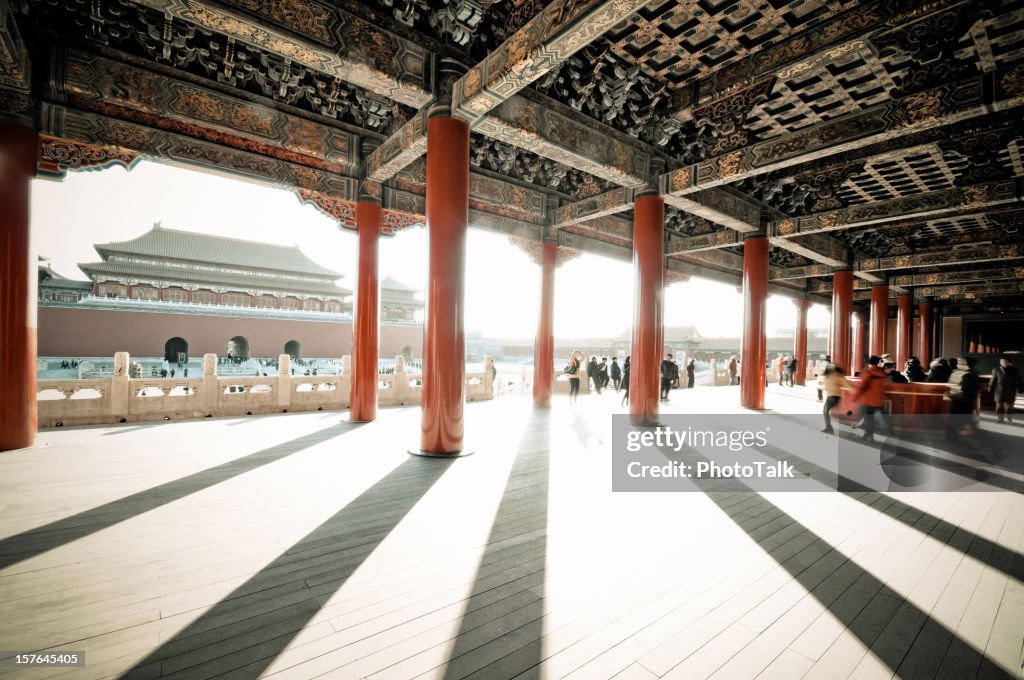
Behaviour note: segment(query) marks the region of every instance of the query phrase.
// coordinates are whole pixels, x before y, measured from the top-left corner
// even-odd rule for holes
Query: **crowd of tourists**
[[[590,388],[598,394],[607,389],[613,389],[617,392],[623,392],[621,403],[622,406],[629,404],[630,378],[630,357],[626,356],[621,366],[617,357],[612,357],[610,364],[607,357],[591,356],[586,365],[586,373]],[[679,366],[673,359],[673,354],[667,354],[665,359],[660,363],[660,401],[668,401],[670,392],[673,387],[682,387]],[[576,402],[579,393],[581,376],[584,363],[588,359],[581,350],[575,350],[568,356],[568,361],[562,372],[568,376],[570,387],[570,401]],[[693,389],[695,381],[695,362],[692,358],[685,366],[686,388]]]
[[[859,407],[861,419],[853,427],[863,429],[862,441],[873,442],[877,419],[888,434],[894,434],[893,424],[885,410],[886,395],[892,384],[923,383],[941,383],[950,385],[948,418],[946,428],[946,439],[954,439],[963,434],[971,434],[976,427],[982,381],[975,369],[975,358],[938,358],[929,363],[929,371],[925,373],[918,358],[909,359],[903,372],[899,372],[889,353],[881,356],[871,356],[863,368],[855,374],[859,381],[855,387],[847,380],[845,370],[826,357],[828,364],[819,383],[818,398],[825,396],[823,409],[824,427],[822,432],[834,434],[830,413],[840,402],[844,388],[852,390],[852,399]],[[998,422],[1013,422],[1014,406],[1018,393],[1024,391],[1020,373],[1010,357],[1003,356],[993,370],[989,382],[988,389],[993,398]]]

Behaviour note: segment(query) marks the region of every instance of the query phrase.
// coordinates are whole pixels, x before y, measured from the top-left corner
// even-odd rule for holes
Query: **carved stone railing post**
[[[342,357],[341,376],[346,376],[350,377],[352,370],[352,360],[351,355],[345,355]]]
[[[219,388],[217,374],[217,355],[212,353],[207,353],[203,355],[203,372],[201,390],[201,399],[202,407],[206,414],[211,414],[217,409]]]
[[[394,362],[393,389],[394,397],[399,397],[404,400],[408,397],[409,385],[409,376],[406,370],[405,358],[404,355],[396,355]]]
[[[129,412],[130,394],[130,385],[129,366],[130,358],[128,352],[114,352],[114,372],[112,378],[110,397],[112,415],[117,418],[127,416]]]
[[[483,380],[484,386],[484,394],[486,398],[494,398],[494,386],[496,375],[496,371],[495,360],[493,356],[488,356],[485,358],[484,369],[484,375]]]
[[[278,370],[277,401],[279,407],[286,408],[290,405],[291,399],[291,359],[290,355],[280,353],[278,361]]]

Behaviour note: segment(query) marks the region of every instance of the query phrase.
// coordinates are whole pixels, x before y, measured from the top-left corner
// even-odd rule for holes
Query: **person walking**
[[[738,374],[738,366],[737,357],[734,355],[732,355],[729,361],[728,365],[729,381],[729,385],[737,385],[738,383],[737,372]]]
[[[1007,356],[1000,359],[999,365],[993,371],[990,381],[989,390],[994,399],[998,422],[1003,424],[1005,415],[1007,421],[1013,423],[1014,406],[1017,394],[1021,386],[1021,378],[1017,368]]]
[[[617,361],[617,357],[613,357],[610,369],[611,379],[617,393],[620,388],[622,377],[622,369]]]
[[[687,382],[687,389],[693,389],[695,382],[695,363],[693,359],[690,359],[686,366]]]
[[[776,363],[776,368],[778,375],[779,382],[779,386],[783,386],[784,383],[785,371],[788,359],[785,355],[780,355]]]
[[[570,392],[569,391],[570,402],[576,403],[580,388],[580,373],[581,361],[577,351],[570,352],[568,363],[563,372],[569,376]]]
[[[888,383],[885,372],[880,366],[881,358],[873,355],[869,359],[866,369],[860,373],[860,382],[853,400],[860,405],[864,431],[861,441],[874,442],[875,414],[882,414],[887,426],[887,430],[890,434],[893,432],[891,423],[884,416],[883,406]]]
[[[629,404],[630,386],[630,357],[626,355],[622,370],[622,379],[620,384],[623,388],[624,393],[620,405],[624,406]]]
[[[665,359],[661,362],[660,370],[661,380],[661,401],[668,401],[669,395],[673,382],[678,376],[678,368],[672,359],[672,354],[667,354]]]
[[[852,388],[841,367],[827,364],[823,374],[823,390],[826,396],[823,409],[825,428],[821,431],[827,434],[834,434],[830,413],[840,402],[843,388]]]
[[[602,389],[607,388],[610,379],[608,370],[607,357],[602,357],[601,361],[598,367],[598,373]]]
[[[787,382],[790,387],[794,387],[795,383],[794,379],[796,371],[798,370],[799,364],[798,359],[794,356],[788,361],[786,368]]]
[[[598,363],[596,356],[592,356],[587,367],[588,378],[592,383],[597,394],[601,394],[601,388]]]
[[[956,386],[950,393],[949,419],[947,424],[946,441],[953,441],[962,433],[973,433],[975,426],[974,416],[978,405],[978,397],[980,390],[980,378],[974,369],[975,361],[972,357],[965,359],[957,359],[957,369],[950,377],[948,382]]]

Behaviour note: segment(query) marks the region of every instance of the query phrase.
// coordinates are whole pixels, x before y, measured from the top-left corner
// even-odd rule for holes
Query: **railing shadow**
[[[224,482],[258,468],[283,459],[318,444],[356,429],[362,424],[345,422],[336,424],[308,434],[185,476],[138,492],[57,521],[16,534],[0,541],[0,569],[6,568],[185,497]]]

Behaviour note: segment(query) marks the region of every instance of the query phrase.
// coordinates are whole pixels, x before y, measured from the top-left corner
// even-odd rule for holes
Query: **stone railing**
[[[349,404],[351,384],[351,358],[344,357],[341,375],[290,376],[290,356],[279,356],[280,375],[274,376],[217,376],[217,355],[203,355],[203,376],[187,378],[129,378],[129,353],[115,353],[113,377],[103,379],[77,380],[38,380],[39,427],[45,427],[257,414],[346,409]],[[403,358],[397,357],[394,373],[379,376],[378,402],[380,406],[416,405],[421,401],[422,377],[406,374]],[[488,373],[466,373],[466,401],[488,400],[493,398],[493,382],[484,378]],[[487,369],[493,371],[493,359],[488,358]]]

